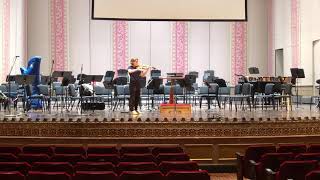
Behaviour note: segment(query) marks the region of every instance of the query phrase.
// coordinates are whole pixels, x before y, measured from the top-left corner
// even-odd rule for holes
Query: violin
[[[157,69],[156,68],[149,65],[140,65],[136,67],[138,68],[137,69],[145,70],[149,68],[153,69]]]

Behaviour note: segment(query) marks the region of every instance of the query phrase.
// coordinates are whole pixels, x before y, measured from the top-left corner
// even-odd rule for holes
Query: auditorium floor
[[[210,174],[211,180],[236,180],[236,174],[230,173],[213,173],[215,174]]]

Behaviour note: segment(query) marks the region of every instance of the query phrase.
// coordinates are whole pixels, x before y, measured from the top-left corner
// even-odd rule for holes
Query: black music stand
[[[97,82],[101,82],[103,78],[103,75],[86,75],[84,79],[84,83],[92,83],[93,89],[92,97],[93,99],[92,98],[93,102],[93,106],[95,106],[95,83]],[[96,107],[92,107],[93,113],[95,109],[95,108]],[[82,107],[82,104],[81,105]]]
[[[63,78],[62,81],[62,85],[60,86],[64,86],[63,87],[67,85],[70,81],[69,79],[71,78],[72,74],[72,72],[70,71],[54,71],[52,74],[52,78]],[[51,105],[49,105],[49,110],[51,113]],[[50,91],[50,97],[52,93]],[[50,104],[51,102],[51,96],[50,98]],[[66,100],[65,104],[66,102],[67,103],[67,99]],[[62,108],[61,106],[61,110],[62,112]],[[67,107],[67,105],[66,103],[66,107]],[[58,107],[58,104],[57,105]]]
[[[296,97],[297,101],[296,104],[296,108],[298,108],[299,100],[298,101],[299,93],[299,89],[298,85],[299,81],[297,81],[301,78],[305,78],[304,69],[298,68],[292,68],[290,69],[292,77],[294,80],[295,78],[296,90]]]
[[[11,99],[12,101],[11,92],[11,82],[14,82],[15,80],[15,76],[13,75],[7,75],[6,80],[7,83],[8,81],[8,100],[9,98],[8,107],[10,115],[7,115],[7,117],[12,117],[10,116],[14,117],[16,115],[12,115],[11,112]]]
[[[15,78],[15,82],[19,85],[21,85],[24,89],[23,101],[23,105],[24,113],[26,113],[29,109],[30,105],[28,103],[28,95],[27,91],[28,93],[27,87],[28,89],[30,85],[32,85],[36,77],[35,75],[16,75]]]

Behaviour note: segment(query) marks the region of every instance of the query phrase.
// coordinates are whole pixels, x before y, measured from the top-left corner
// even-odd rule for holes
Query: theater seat
[[[115,154],[88,154],[86,161],[91,162],[110,162],[114,164],[115,165],[117,165],[118,164],[120,160],[119,161],[119,156]]]
[[[249,174],[254,174],[254,179],[262,180],[266,180],[266,169],[269,169],[276,172],[277,171],[278,171],[281,164],[286,161],[293,160],[294,158],[294,154],[292,153],[266,153],[261,157],[260,162],[257,163],[253,161],[251,161],[252,169],[253,172]],[[249,171],[251,171],[250,168],[249,166]]]
[[[305,180],[319,180],[320,178],[320,170],[315,170],[310,172],[305,176]]]
[[[207,171],[202,170],[200,171],[170,171],[167,175],[167,180],[210,180],[210,177]]]
[[[164,176],[163,175],[160,171],[123,171],[120,176],[120,180],[165,180]]]
[[[0,171],[0,179],[3,180],[25,180],[25,176],[21,173],[18,171]]]
[[[0,153],[11,153],[15,155],[16,155],[22,152],[21,148],[20,147],[12,146],[0,146]]]
[[[74,180],[118,180],[118,178],[117,174],[111,171],[76,171],[75,175],[73,179]]]
[[[199,167],[197,163],[193,161],[163,161],[159,166],[160,169],[163,174],[166,174],[170,172],[171,171],[195,171],[199,170]]]
[[[248,169],[250,166],[250,161],[252,160],[258,163],[262,155],[266,153],[275,153],[276,151],[276,147],[273,145],[252,145],[254,146],[249,146],[246,150],[244,155],[241,154],[237,152],[236,154],[237,162],[237,178],[239,179],[243,179],[243,177],[245,177],[249,179],[251,179],[255,176],[254,175],[250,169]]]
[[[30,169],[31,171],[31,167],[28,163],[24,162],[0,162],[0,171],[18,171],[23,174],[25,175],[27,174]]]
[[[81,155],[86,156],[86,152],[84,147],[82,146],[56,146],[54,149],[54,153],[57,154],[77,154]]]
[[[163,161],[189,161],[190,159],[190,157],[185,153],[160,153],[156,158],[158,164],[159,164]]]
[[[295,154],[296,155],[300,153],[305,153],[307,149],[306,145],[304,144],[279,144],[279,146],[277,150],[278,153],[288,153],[290,152]]]
[[[118,154],[119,152],[117,148],[113,146],[88,146],[87,150],[87,154]]]
[[[310,145],[307,150],[308,153],[320,153],[320,144],[310,144]]]
[[[68,174],[64,172],[44,172],[34,171],[30,171],[28,176],[27,179],[28,180],[71,180],[71,176]]]
[[[120,162],[118,165],[117,169],[117,173],[120,174],[124,171],[155,171],[159,170],[159,167],[153,162]]]
[[[318,168],[318,162],[313,160],[311,161],[286,161],[281,164],[279,169],[280,170],[275,173],[272,171],[268,169],[267,170],[267,179],[284,180],[290,179],[299,180],[304,180],[306,175],[310,172]]]
[[[26,154],[48,154],[46,155],[51,156],[53,155],[53,151],[54,151],[52,146],[46,145],[27,145],[22,148],[23,153]]]
[[[156,157],[158,154],[163,153],[184,153],[184,149],[183,151],[182,147],[178,146],[165,146],[161,147],[154,147],[152,150],[152,154]]]
[[[71,164],[67,162],[37,162],[33,164],[32,171],[49,172],[65,172],[69,174],[69,175],[73,175],[74,170]]]
[[[74,167],[74,171],[115,171],[115,166],[110,162],[78,162]]]
[[[148,153],[149,154],[124,154],[121,156],[121,160],[119,161],[124,162],[155,162],[156,160],[153,155]]]
[[[11,153],[0,153],[0,162],[14,162],[18,161],[18,157]]]
[[[20,161],[29,162],[27,163],[31,164],[35,162],[48,162],[50,161],[50,157],[46,154],[26,154],[22,153],[24,154],[19,154],[18,156]]]
[[[54,156],[53,154],[52,161],[59,162],[68,162],[72,164],[77,164],[75,163],[85,161],[85,157],[83,155],[79,154],[55,154]]]
[[[149,147],[145,146],[123,146],[125,147],[121,147],[120,152],[121,155],[128,153],[139,154],[146,154],[151,153],[151,151]]]
[[[302,153],[298,154],[295,158],[295,160],[318,160],[316,161],[320,162],[320,153]]]

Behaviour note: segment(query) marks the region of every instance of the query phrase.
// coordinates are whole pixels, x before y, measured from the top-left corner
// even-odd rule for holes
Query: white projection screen
[[[171,21],[178,20],[203,21],[247,21],[247,0],[93,0],[92,9],[92,18],[95,19],[126,20],[165,20]]]

